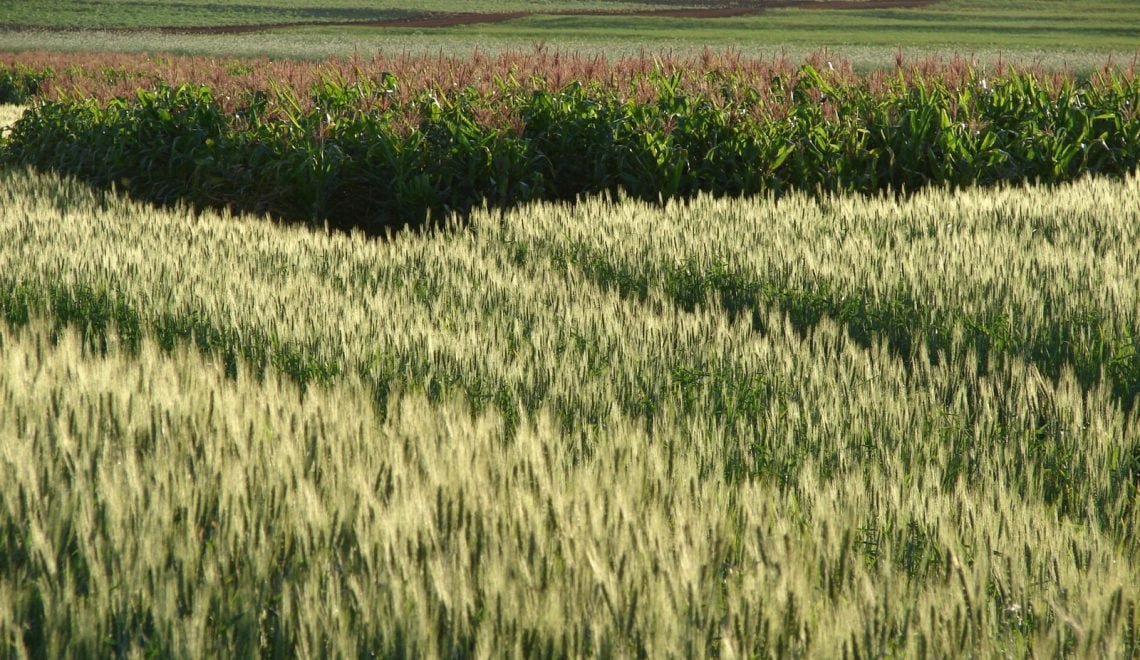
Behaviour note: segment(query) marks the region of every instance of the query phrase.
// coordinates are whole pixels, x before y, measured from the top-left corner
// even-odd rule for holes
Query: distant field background
[[[468,52],[476,48],[491,51],[532,47],[536,43],[568,50],[620,54],[645,49],[684,52],[708,47],[737,49],[751,55],[786,55],[796,59],[818,49],[831,49],[863,68],[893,64],[896,56],[963,54],[985,59],[1002,58],[1079,69],[1092,69],[1111,57],[1119,63],[1132,61],[1140,50],[1140,5],[1131,0],[1093,0],[1077,3],[1058,0],[951,0],[885,8],[878,2],[848,2],[845,9],[827,8],[828,2],[805,2],[796,7],[771,7],[773,3],[610,2],[605,0],[497,1],[476,4],[457,0],[391,1],[337,0],[325,3],[253,0],[236,4],[209,0],[185,0],[181,2],[25,2],[21,0],[0,0],[0,50],[170,51],[180,53],[311,58],[376,50]],[[719,7],[738,14],[720,17],[660,15]],[[218,27],[251,29],[239,35],[217,33]]]

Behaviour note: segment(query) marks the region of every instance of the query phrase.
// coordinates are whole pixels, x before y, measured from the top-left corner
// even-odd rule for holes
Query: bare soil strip
[[[942,0],[745,0],[741,2],[721,4],[716,6],[612,10],[575,10],[496,12],[428,12],[397,18],[369,21],[302,21],[219,26],[114,28],[106,31],[125,32],[158,32],[166,34],[239,34],[302,27],[435,28],[491,23],[500,23],[535,15],[576,16],[631,16],[693,18],[719,18],[754,15],[773,9],[785,8],[851,10],[913,8],[929,6]],[[36,25],[0,24],[0,30],[84,31],[84,28],[64,28]]]

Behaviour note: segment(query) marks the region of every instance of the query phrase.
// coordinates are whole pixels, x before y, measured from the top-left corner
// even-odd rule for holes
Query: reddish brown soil
[[[407,17],[373,21],[309,21],[240,25],[191,27],[134,28],[120,31],[157,31],[168,34],[237,34],[298,27],[365,27],[388,28],[426,28],[449,27],[485,23],[499,23],[534,15],[585,16],[637,16],[691,18],[719,18],[759,14],[767,10],[787,8],[849,10],[922,7],[934,4],[941,0],[742,0],[703,7],[681,6],[675,8],[651,8],[643,9],[533,11],[488,13],[476,12],[455,12],[445,13],[427,12]],[[0,28],[37,29],[52,29],[45,26],[16,25],[0,25]]]

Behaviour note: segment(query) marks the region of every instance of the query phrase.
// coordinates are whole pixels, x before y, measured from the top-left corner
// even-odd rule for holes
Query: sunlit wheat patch
[[[25,109],[23,106],[13,105],[6,105],[0,104],[0,138],[6,137],[11,127],[22,115]]]
[[[257,218],[156,209],[54,177],[9,170],[0,174],[0,642],[4,655],[516,655],[611,656],[1067,655],[1125,657],[1137,653],[1140,435],[1136,346],[1140,313],[1140,182],[1085,180],[1059,187],[925,192],[909,198],[700,198],[661,206],[621,198],[477,214],[465,229],[381,240],[283,227]]]

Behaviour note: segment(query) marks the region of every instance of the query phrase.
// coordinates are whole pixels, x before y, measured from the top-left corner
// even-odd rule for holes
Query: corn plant
[[[440,80],[368,68],[381,62],[329,62],[324,69],[274,68],[275,79],[215,64],[191,83],[195,69],[150,66],[173,81],[118,70],[76,77],[77,88],[52,87],[12,131],[4,160],[74,174],[102,186],[115,184],[144,199],[269,213],[283,219],[381,232],[490,205],[502,209],[533,200],[568,201],[583,195],[623,191],[643,200],[688,199],[702,192],[723,196],[787,191],[881,193],[1014,182],[1060,183],[1088,174],[1122,176],[1140,164],[1140,85],[1130,73],[1112,68],[1085,82],[1049,72],[975,69],[959,65],[856,76],[847,66],[819,70],[809,62],[798,68],[737,61],[726,65],[668,62],[618,62],[589,69],[580,61],[523,79],[514,74],[536,61],[504,59],[489,63],[503,68],[477,75],[468,64],[442,59],[432,65]],[[567,78],[576,70],[593,77]]]

